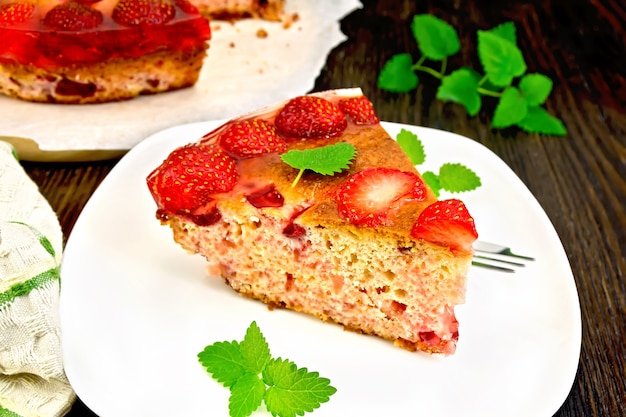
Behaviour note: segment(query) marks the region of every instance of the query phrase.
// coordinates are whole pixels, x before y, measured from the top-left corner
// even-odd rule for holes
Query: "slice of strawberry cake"
[[[467,274],[473,252],[472,245],[477,236],[473,220],[463,203],[456,199],[438,201],[402,150],[381,126],[370,102],[358,89],[344,89],[297,97],[284,103],[230,121],[196,141],[173,151],[146,179],[157,206],[157,218],[172,229],[175,241],[188,251],[203,255],[211,265],[210,273],[221,276],[235,291],[275,307],[282,307],[310,314],[324,320],[339,323],[349,329],[385,338],[406,349],[448,354],[454,353],[459,333],[454,307],[464,301]]]
[[[152,94],[193,86],[198,79],[211,35],[209,22],[199,14],[198,9],[186,0],[0,0],[0,93],[29,101],[78,104],[97,103],[129,99],[141,94]]]

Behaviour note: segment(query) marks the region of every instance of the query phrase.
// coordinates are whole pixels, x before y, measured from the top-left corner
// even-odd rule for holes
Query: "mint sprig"
[[[567,135],[567,131],[561,120],[549,114],[543,107],[552,89],[553,84],[549,77],[536,73],[528,74],[526,64],[521,51],[517,45],[516,29],[513,22],[506,22],[489,30],[477,30],[477,52],[484,74],[468,67],[462,67],[447,73],[447,59],[459,52],[461,45],[456,30],[445,21],[429,14],[415,15],[411,25],[412,32],[421,55],[415,64],[411,55],[407,53],[401,53],[393,56],[384,64],[377,81],[378,87],[389,92],[405,93],[415,89],[419,83],[419,78],[416,73],[421,72],[431,75],[440,81],[436,96],[439,100],[461,104],[470,116],[476,116],[482,107],[484,97],[490,97],[497,100],[492,122],[494,128],[518,127],[527,132],[559,136]],[[427,60],[440,62],[439,70],[424,64]]]
[[[456,193],[471,191],[481,186],[481,180],[475,172],[461,163],[444,163],[440,167],[437,173],[430,171],[426,171],[421,173],[423,179],[433,191],[438,198],[442,189],[455,194]],[[402,149],[414,165],[420,165],[425,162],[426,156],[423,144],[416,134],[405,129],[401,129],[396,136],[396,140]]]
[[[356,153],[355,147],[349,143],[339,142],[334,144],[311,149],[299,150],[291,150],[281,155],[281,159],[286,163],[292,167],[299,170],[299,172],[293,182],[292,187],[296,186],[303,174],[307,169],[322,175],[332,175],[348,168]]]
[[[320,377],[318,372],[311,372],[304,368],[298,368],[296,364],[286,359],[272,357],[269,346],[258,325],[253,321],[248,328],[242,341],[223,341],[207,346],[198,355],[199,361],[212,377],[230,390],[229,407],[229,417],[248,417],[264,403],[268,411],[275,417],[289,417],[302,416],[306,412],[311,412],[320,407],[322,403],[328,402],[330,398],[337,390],[331,386],[329,379]]]

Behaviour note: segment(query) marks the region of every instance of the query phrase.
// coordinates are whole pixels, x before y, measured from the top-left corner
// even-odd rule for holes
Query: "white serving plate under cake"
[[[502,243],[537,259],[512,275],[476,267],[470,270],[466,303],[456,309],[461,328],[456,355],[446,357],[405,351],[384,340],[347,331],[342,328],[299,313],[277,309],[270,311],[264,304],[240,296],[225,285],[220,277],[208,277],[202,257],[189,255],[174,243],[169,228],[161,226],[155,217],[155,206],[145,183],[146,176],[177,146],[193,141],[217,126],[220,122],[204,122],[174,127],[154,134],[127,153],[97,189],[80,216],[67,243],[62,268],[61,316],[65,367],[69,379],[79,397],[100,417],[170,416],[228,416],[228,390],[211,378],[197,361],[197,353],[212,342],[241,339],[252,320],[257,321],[273,353],[330,379],[337,393],[311,415],[316,416],[378,416],[394,414],[448,417],[551,417],[567,397],[577,372],[581,340],[581,320],[577,290],[565,252],[552,224],[532,194],[506,164],[484,146],[462,136],[433,129],[382,122],[393,138],[403,128],[419,134],[427,153],[426,163],[419,166],[420,171],[435,170],[444,162],[460,162],[474,170],[483,181],[480,189],[460,195],[475,219],[481,240]],[[253,416],[270,415],[260,409]]]

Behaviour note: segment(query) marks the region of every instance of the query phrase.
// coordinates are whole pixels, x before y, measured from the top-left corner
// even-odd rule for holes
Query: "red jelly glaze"
[[[283,228],[282,233],[286,236],[292,238],[297,238],[306,235],[306,230],[303,226],[299,225],[294,222],[296,218],[306,211],[310,206],[309,206],[295,212],[291,217],[288,224]]]
[[[215,204],[209,206],[196,209],[187,215],[196,225],[201,226],[209,226],[214,224],[221,220],[222,216]]]
[[[292,222],[283,228],[282,233],[286,236],[291,238],[295,238],[303,236],[306,234],[306,230],[301,226]]]
[[[137,58],[158,51],[186,52],[190,53],[204,47],[205,42],[210,39],[211,33],[208,21],[199,14],[196,8],[185,0],[173,1],[174,17],[165,24],[126,26],[120,25],[111,18],[110,12],[118,0],[104,0],[100,1],[80,0],[80,3],[102,15],[102,21],[94,28],[74,31],[55,30],[45,25],[45,16],[56,3],[41,2],[36,4],[31,16],[23,22],[0,21],[0,64],[16,64],[27,65],[50,70],[76,65],[93,64],[116,58]],[[32,0],[15,0],[10,3],[27,2]]]
[[[256,208],[275,207],[282,207],[284,203],[284,197],[276,189],[273,183],[261,189],[246,195],[246,200]]]

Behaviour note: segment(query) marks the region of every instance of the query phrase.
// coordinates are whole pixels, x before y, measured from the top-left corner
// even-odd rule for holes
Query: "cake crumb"
[[[292,25],[293,23],[297,22],[300,18],[298,13],[294,13],[284,19],[283,20],[283,29],[289,29]]]
[[[268,33],[265,29],[261,28],[259,28],[256,33],[256,36],[259,38],[266,38],[268,37]]]

